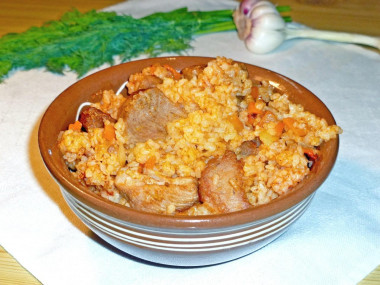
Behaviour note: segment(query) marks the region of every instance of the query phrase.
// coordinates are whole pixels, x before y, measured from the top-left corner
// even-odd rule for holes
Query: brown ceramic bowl
[[[105,69],[80,80],[68,88],[57,97],[48,108],[41,121],[38,140],[41,153],[47,168],[60,186],[63,195],[70,207],[87,226],[102,238],[119,249],[142,259],[167,265],[186,266],[195,266],[215,264],[235,259],[250,253],[269,243],[281,234],[296,220],[301,216],[311,200],[315,192],[328,176],[336,160],[338,149],[338,138],[321,145],[321,158],[307,177],[291,191],[267,204],[242,211],[227,214],[193,217],[161,215],[142,212],[115,204],[96,195],[78,183],[73,177],[65,165],[57,146],[57,138],[60,131],[67,129],[68,124],[74,121],[78,107],[82,102],[99,100],[93,96],[98,90],[111,89],[116,91],[123,82],[127,80],[130,74],[135,73],[154,63],[169,64],[178,70],[191,65],[207,63],[212,58],[196,57],[163,57],[129,62]],[[302,104],[306,110],[326,119],[329,124],[335,124],[334,118],[323,102],[303,86],[284,76],[256,66],[246,64],[250,77],[257,80],[267,80],[282,92],[287,92],[293,102]]]

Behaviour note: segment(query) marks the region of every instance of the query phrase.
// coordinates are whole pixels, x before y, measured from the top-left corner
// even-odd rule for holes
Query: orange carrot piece
[[[253,99],[255,99],[259,98],[259,90],[258,86],[252,86],[251,91],[251,95]]]
[[[144,165],[140,163],[138,167],[137,172],[141,174],[143,173]]]
[[[279,137],[280,137],[284,129],[284,123],[281,121],[277,123],[274,129],[275,130],[275,134]]]
[[[254,102],[250,102],[248,105],[247,110],[249,114],[260,114],[264,112],[261,109],[257,108],[256,103]]]
[[[82,125],[82,123],[78,121],[76,121],[72,124],[69,124],[69,125],[68,129],[70,130],[77,131],[81,131]]]
[[[299,128],[294,125],[296,121],[296,120],[290,117],[286,117],[288,118],[284,118],[283,121],[286,128],[292,130],[296,135],[301,136],[301,137],[306,135],[307,134],[306,130]]]
[[[151,156],[151,158],[150,156],[146,162],[145,161],[144,167],[148,169],[153,169],[154,166],[156,162],[156,158],[155,156]]]
[[[256,115],[254,114],[248,114],[247,116],[248,120],[247,118],[248,124],[253,125],[254,123],[254,122]]]
[[[109,124],[104,126],[104,130],[103,135],[106,140],[111,141],[115,139],[116,137],[115,128],[111,125]]]
[[[295,121],[294,119],[290,117],[287,117],[283,119],[283,122],[285,126],[289,129],[292,129],[293,127],[293,123],[294,125]]]
[[[231,123],[237,132],[239,132],[243,130],[244,129],[244,125],[243,124],[240,120],[238,116],[235,114],[236,115],[231,115],[229,118],[230,123]]]
[[[162,65],[173,74],[174,78],[174,79],[179,80],[177,79],[181,79],[182,75],[178,72],[171,66],[166,64]]]

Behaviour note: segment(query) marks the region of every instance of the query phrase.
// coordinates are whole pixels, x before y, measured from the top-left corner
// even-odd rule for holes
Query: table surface
[[[292,8],[291,15],[294,21],[319,29],[359,33],[376,36],[380,36],[380,1],[376,0],[368,0],[364,1],[358,0],[278,0],[273,2],[279,5],[288,5]],[[51,0],[38,0],[32,1],[22,0],[0,1],[0,36],[12,32],[22,32],[33,26],[39,26],[46,21],[57,19],[65,12],[75,7],[79,11],[84,12],[93,9],[100,9],[121,2],[120,0],[69,0],[65,1]],[[5,249],[0,246],[0,284],[40,284],[40,282],[18,263]],[[380,266],[371,271],[368,276],[363,276],[363,280],[358,284],[379,284],[380,280]]]

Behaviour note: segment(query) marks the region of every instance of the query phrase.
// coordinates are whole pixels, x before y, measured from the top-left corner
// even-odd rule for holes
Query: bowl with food
[[[302,215],[319,187],[331,172],[338,153],[340,128],[323,102],[307,89],[289,78],[266,69],[225,58],[181,57],[153,58],[133,61],[108,68],[81,79],[61,93],[49,106],[40,123],[38,140],[42,157],[47,168],[59,185],[64,198],[75,214],[93,231],[104,240],[126,253],[151,262],[176,266],[204,266],[229,261],[251,253],[274,240]]]

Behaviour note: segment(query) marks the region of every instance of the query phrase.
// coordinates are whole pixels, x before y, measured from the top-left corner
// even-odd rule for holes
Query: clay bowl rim
[[[120,64],[99,71],[81,79],[69,87],[54,99],[45,112],[41,120],[38,132],[38,142],[43,161],[51,174],[59,185],[81,202],[98,211],[125,222],[143,227],[175,229],[180,230],[201,230],[236,227],[258,222],[279,214],[298,204],[317,190],[327,178],[333,167],[337,157],[339,145],[339,136],[321,146],[322,156],[320,161],[313,169],[309,175],[289,192],[266,204],[241,211],[225,214],[198,216],[178,216],[164,215],[144,212],[116,204],[95,194],[77,182],[65,166],[56,146],[56,139],[60,130],[67,128],[69,122],[73,122],[76,112],[72,114],[83,101],[78,99],[76,104],[70,104],[75,95],[84,92],[87,100],[99,90],[112,88],[116,91],[121,84],[128,78],[129,74],[139,71],[143,68],[157,62],[162,63],[168,63],[179,70],[186,66],[203,63],[215,58],[211,57],[177,56],[173,57],[162,57],[143,59]],[[335,124],[335,120],[329,109],[317,96],[300,84],[278,73],[253,65],[245,63],[252,79],[259,80],[268,80],[278,87],[280,92],[292,92],[290,98],[297,103],[306,102],[305,110],[309,110],[318,116],[324,117],[329,124]],[[66,106],[70,111],[63,110],[61,106]],[[88,86],[92,86],[90,91]]]

